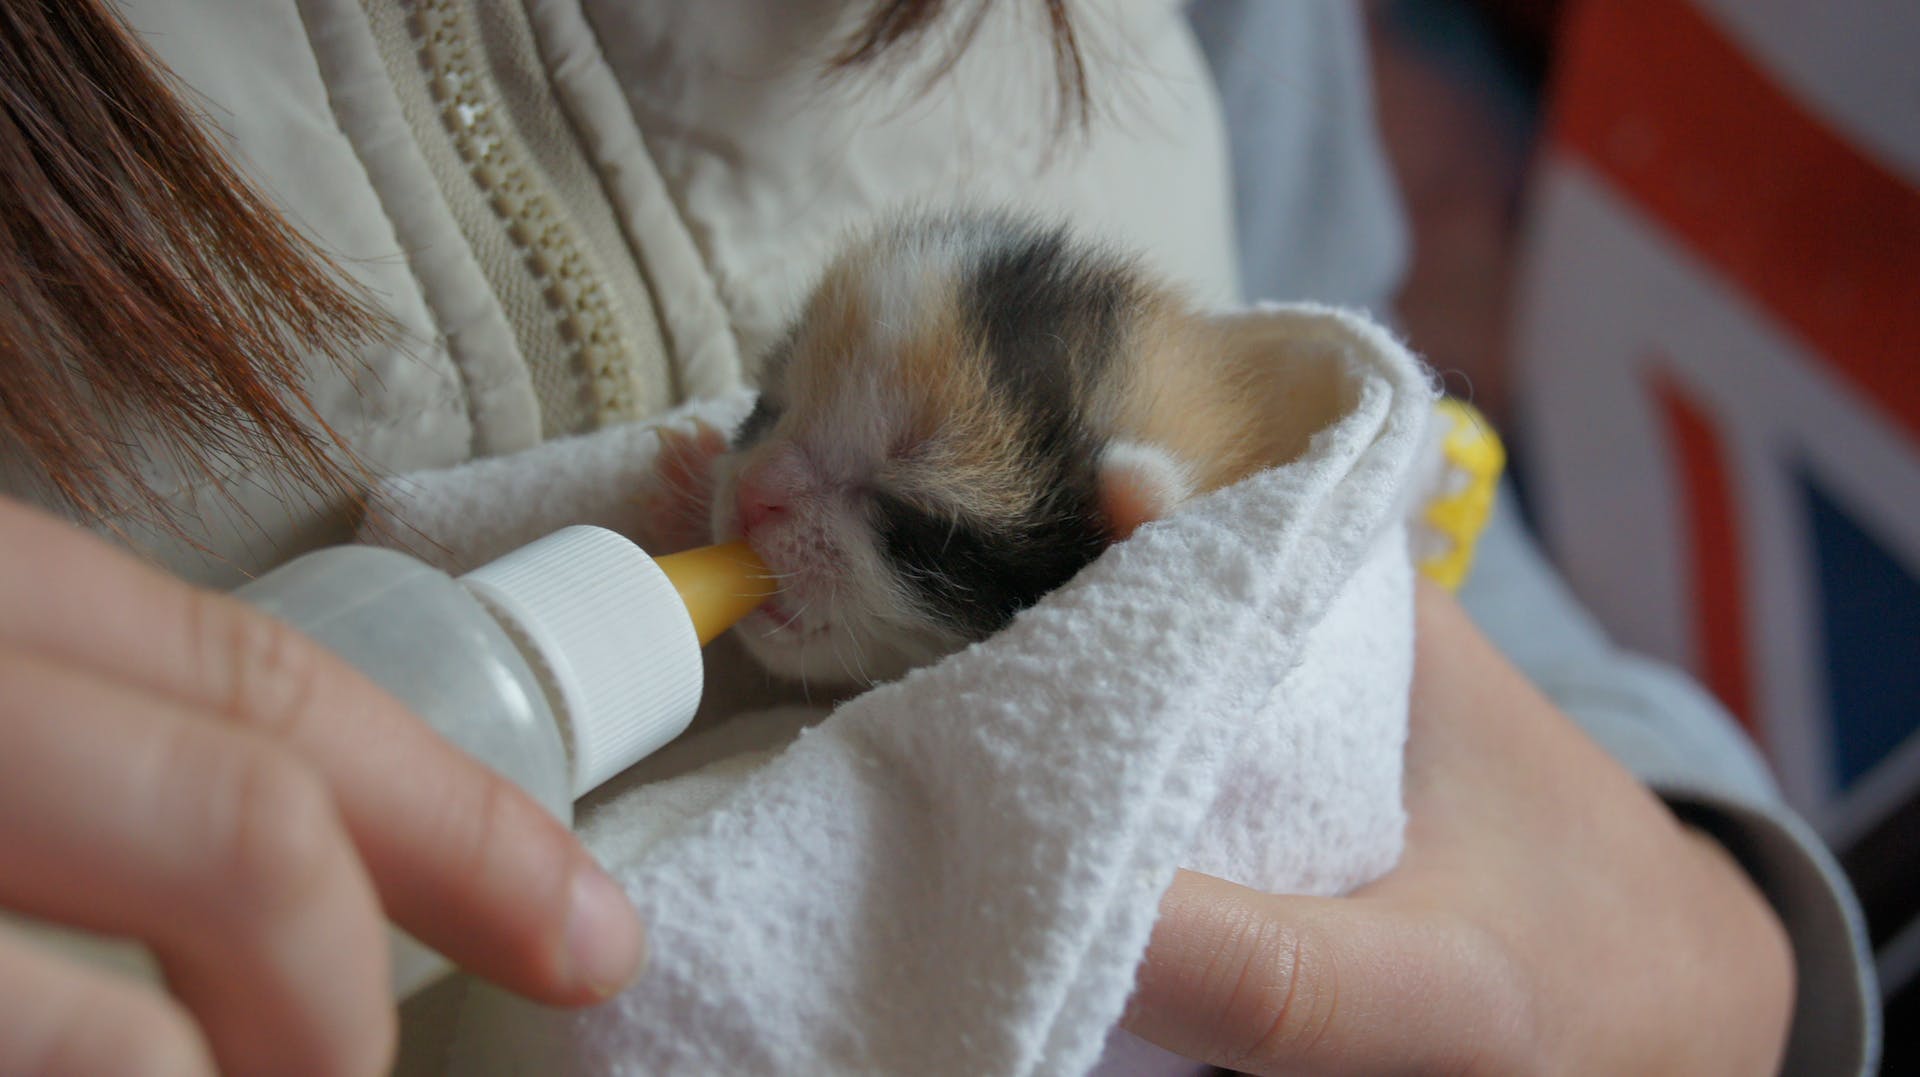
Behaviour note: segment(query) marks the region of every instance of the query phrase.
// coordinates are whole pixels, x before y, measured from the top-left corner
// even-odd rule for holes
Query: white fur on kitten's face
[[[780,583],[780,593],[737,628],[744,645],[765,667],[783,676],[819,684],[870,683],[889,680],[960,647],[966,639],[933,621],[897,581],[897,574],[885,559],[873,521],[872,483],[884,457],[880,444],[893,424],[882,414],[870,413],[847,424],[777,423],[749,451],[731,453],[718,460],[712,524],[715,541],[731,541],[745,535]],[[782,507],[776,518],[742,528],[741,471],[749,468],[748,498],[770,493]]]

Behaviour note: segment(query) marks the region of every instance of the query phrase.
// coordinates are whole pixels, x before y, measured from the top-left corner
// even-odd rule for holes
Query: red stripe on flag
[[[1920,436],[1920,190],[1850,144],[1793,97],[1687,0],[1587,0],[1569,18],[1554,101],[1553,140],[1578,155],[1795,333],[1909,432]],[[1888,102],[1888,108],[1912,108],[1912,103]]]
[[[1688,559],[1693,590],[1691,607],[1698,674],[1757,741],[1764,743],[1752,706],[1753,687],[1749,672],[1744,583],[1744,556],[1728,466],[1716,430],[1704,411],[1665,374],[1657,371],[1649,376],[1649,390],[1660,406],[1681,486],[1679,512],[1689,532]]]

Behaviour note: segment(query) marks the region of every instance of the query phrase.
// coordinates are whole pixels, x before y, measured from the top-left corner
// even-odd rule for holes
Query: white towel
[[[1385,332],[1355,315],[1313,306],[1267,307],[1234,316],[1301,379],[1289,406],[1318,428],[1304,457],[1194,502],[1114,548],[991,640],[846,702],[826,716],[788,708],[731,721],[649,759],[582,815],[581,833],[628,888],[650,928],[651,965],[623,996],[583,1014],[544,1010],[487,989],[470,992],[455,1056],[461,1072],[692,1074],[755,1073],[1073,1074],[1136,1065],[1143,1055],[1119,1046],[1101,1061],[1147,941],[1160,894],[1182,865],[1276,891],[1334,895],[1378,876],[1397,860],[1404,822],[1399,792],[1412,648],[1411,577],[1400,507],[1421,455],[1433,392],[1419,363]],[[568,522],[603,522],[645,538],[629,502],[646,480],[653,435],[630,427],[393,484],[375,499],[375,518],[438,540],[442,563],[459,568]],[[732,398],[692,409],[723,423],[744,406]]]

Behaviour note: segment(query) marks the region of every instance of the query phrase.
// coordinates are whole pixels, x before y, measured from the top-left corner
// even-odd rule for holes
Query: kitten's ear
[[[1130,536],[1142,524],[1164,517],[1192,494],[1192,480],[1187,470],[1173,455],[1158,447],[1139,442],[1117,441],[1108,445],[1101,458],[1098,479],[1099,508],[1112,541],[1118,542]]]

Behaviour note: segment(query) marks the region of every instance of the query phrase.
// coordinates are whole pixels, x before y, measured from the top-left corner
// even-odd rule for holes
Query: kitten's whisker
[[[841,667],[842,673],[853,680],[855,676],[849,667],[845,657],[841,650],[840,644],[837,634],[829,634],[829,641],[835,656]]]
[[[769,638],[773,635],[791,628],[807,611],[811,605],[811,600],[791,615],[784,623],[777,625],[766,633],[760,638]]]
[[[858,633],[851,632],[847,633],[854,650],[855,664],[859,671],[859,678],[866,687],[873,687],[874,680],[867,670],[864,664],[864,644]]]
[[[842,672],[852,679],[863,682],[870,687],[872,681],[865,677],[863,665],[860,673],[856,674],[849,666],[840,645],[839,633],[830,633],[829,637],[834,653],[842,668]],[[829,605],[836,605],[838,590],[837,580],[832,586],[829,596]],[[858,640],[851,641],[858,647]],[[854,635],[849,631],[848,636]]]

